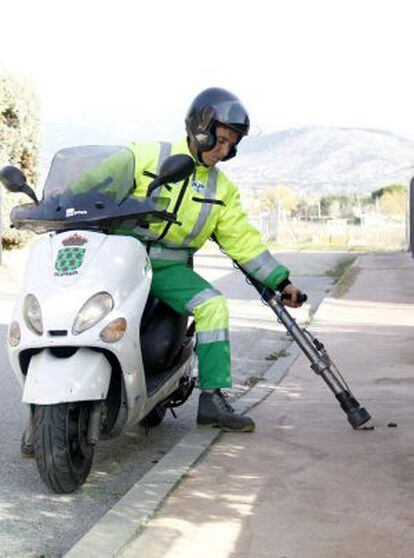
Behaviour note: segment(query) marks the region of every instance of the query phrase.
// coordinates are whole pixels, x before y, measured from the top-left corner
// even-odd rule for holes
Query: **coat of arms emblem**
[[[55,269],[58,274],[64,274],[72,272],[78,269],[82,264],[86,250],[83,246],[88,242],[87,239],[75,234],[66,238],[62,242],[63,248],[59,249],[55,264]]]

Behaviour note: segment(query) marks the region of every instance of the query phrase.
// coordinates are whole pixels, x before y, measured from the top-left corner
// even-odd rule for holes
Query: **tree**
[[[323,217],[342,218],[350,219],[355,218],[360,218],[365,208],[372,203],[371,196],[360,194],[331,194],[322,197],[320,201],[321,207],[321,213]]]
[[[353,197],[343,194],[331,194],[325,196],[321,198],[321,215],[326,217],[343,218],[352,217],[352,210],[354,203]]]
[[[274,186],[266,188],[262,201],[262,210],[271,212],[272,211],[278,211],[281,207],[284,212],[291,213],[298,203],[298,196],[295,188],[283,184],[279,184]]]
[[[393,216],[400,216],[405,214],[407,201],[407,187],[399,184],[392,184],[376,190],[372,194],[372,200],[378,200],[380,212],[383,214]]]
[[[13,75],[0,69],[0,167],[10,164],[17,166],[25,173],[29,184],[35,185],[38,175],[38,155],[40,135],[39,108],[38,100],[32,85],[27,79]],[[1,206],[2,240],[3,246],[8,247],[21,244],[27,238],[27,234],[9,228],[9,215],[12,207],[23,201],[29,201],[25,196],[17,196],[7,192],[2,188],[1,197],[2,201]]]

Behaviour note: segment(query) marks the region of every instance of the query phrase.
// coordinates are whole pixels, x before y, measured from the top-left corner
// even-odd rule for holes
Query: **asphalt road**
[[[0,480],[0,556],[58,557],[66,551],[138,480],[180,440],[182,436],[194,427],[197,403],[197,393],[186,404],[177,410],[178,421],[169,414],[161,425],[146,435],[144,429],[139,426],[115,440],[99,443],[96,451],[93,469],[84,487],[73,495],[59,496],[48,491],[39,478],[34,461],[21,459],[19,450],[20,438],[25,422],[25,410],[20,402],[21,396],[8,361],[5,348],[6,316],[0,315],[0,410],[0,465],[2,473]],[[286,334],[276,322],[273,313],[258,300],[257,294],[232,267],[230,261],[218,254],[209,254],[196,258],[196,269],[226,295],[230,304],[234,394],[244,390],[252,378],[263,376],[274,361],[266,359],[289,343]],[[312,304],[317,306],[333,282],[324,273],[349,255],[341,253],[282,253],[278,258],[291,269],[294,280],[308,294]],[[299,321],[308,319],[309,307],[294,312]]]

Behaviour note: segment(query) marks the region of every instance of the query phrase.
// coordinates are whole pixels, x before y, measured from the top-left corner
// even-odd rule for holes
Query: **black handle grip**
[[[297,302],[302,303],[306,302],[308,298],[306,294],[304,293],[300,293],[297,298]],[[291,300],[291,295],[287,293],[282,293],[281,298],[282,302],[284,300]]]

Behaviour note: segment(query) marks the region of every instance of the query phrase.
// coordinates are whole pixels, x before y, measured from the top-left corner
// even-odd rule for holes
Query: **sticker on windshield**
[[[77,210],[74,208],[70,208],[66,209],[66,217],[72,217],[78,215],[86,215],[89,213],[85,210]]]
[[[57,256],[55,264],[55,276],[59,276],[74,275],[78,273],[77,270],[82,264],[86,250],[86,248],[81,248],[89,241],[85,238],[80,236],[75,233],[75,234],[63,240],[61,244],[65,247],[59,250]]]

